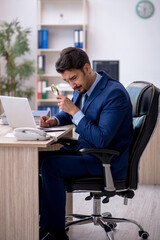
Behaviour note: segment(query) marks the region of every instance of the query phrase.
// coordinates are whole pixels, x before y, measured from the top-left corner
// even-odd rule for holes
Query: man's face
[[[91,76],[91,69],[89,65],[90,64],[85,64],[83,68],[83,71],[78,69],[75,69],[67,70],[63,73],[61,74],[63,79],[72,87],[72,89],[76,90],[79,94],[82,94],[88,91],[88,90],[94,82]]]

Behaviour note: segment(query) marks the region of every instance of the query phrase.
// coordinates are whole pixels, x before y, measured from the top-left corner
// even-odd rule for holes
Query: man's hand
[[[53,117],[54,118],[51,118],[47,116],[41,116],[40,119],[40,126],[43,127],[47,127],[45,128],[50,127],[52,127],[57,125],[57,119]]]
[[[59,95],[56,97],[58,102],[58,107],[59,105],[60,109],[67,113],[68,113],[73,116],[80,110],[70,99],[64,96],[60,95]]]

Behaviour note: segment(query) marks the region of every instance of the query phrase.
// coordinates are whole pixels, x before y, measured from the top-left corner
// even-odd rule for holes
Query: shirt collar
[[[88,96],[89,97],[98,83],[100,80],[102,76],[96,72],[97,76],[96,79],[88,91],[86,92]]]

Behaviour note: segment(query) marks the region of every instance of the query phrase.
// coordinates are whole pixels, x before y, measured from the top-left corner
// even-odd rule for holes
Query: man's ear
[[[88,74],[91,74],[92,72],[91,66],[87,63],[86,62],[83,68],[84,72]]]

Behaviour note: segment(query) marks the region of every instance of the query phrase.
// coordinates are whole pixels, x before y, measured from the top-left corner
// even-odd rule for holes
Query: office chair
[[[104,177],[90,177],[86,178],[70,179],[65,182],[66,186],[67,192],[85,192],[87,191],[91,193],[85,200],[89,200],[93,198],[93,213],[91,216],[87,215],[72,214],[66,217],[66,230],[70,226],[74,224],[83,224],[92,222],[96,225],[100,225],[105,231],[107,236],[107,239],[112,240],[114,239],[113,231],[117,224],[117,223],[126,222],[135,224],[139,229],[139,236],[143,239],[147,239],[149,235],[142,227],[142,226],[133,220],[121,218],[116,218],[112,217],[111,213],[105,213],[101,214],[101,197],[105,197],[102,201],[104,203],[109,202],[110,198],[118,195],[124,198],[124,204],[128,204],[127,203],[128,198],[132,199],[134,196],[134,192],[137,188],[138,184],[138,175],[140,158],[152,134],[156,124],[158,116],[159,95],[159,91],[153,84],[146,82],[139,82],[132,82],[127,88],[128,93],[129,93],[133,109],[132,113],[133,117],[134,133],[133,141],[130,148],[128,173],[126,179],[122,180],[118,180],[112,179],[112,175],[110,169],[110,163],[114,155],[119,154],[117,151],[106,149],[84,149],[80,150],[81,154],[92,154],[98,157],[98,158],[102,163],[104,170]],[[64,145],[72,144],[76,143],[76,140],[72,139],[60,139],[59,142]],[[76,218],[77,220],[69,221],[70,217],[72,219]]]

